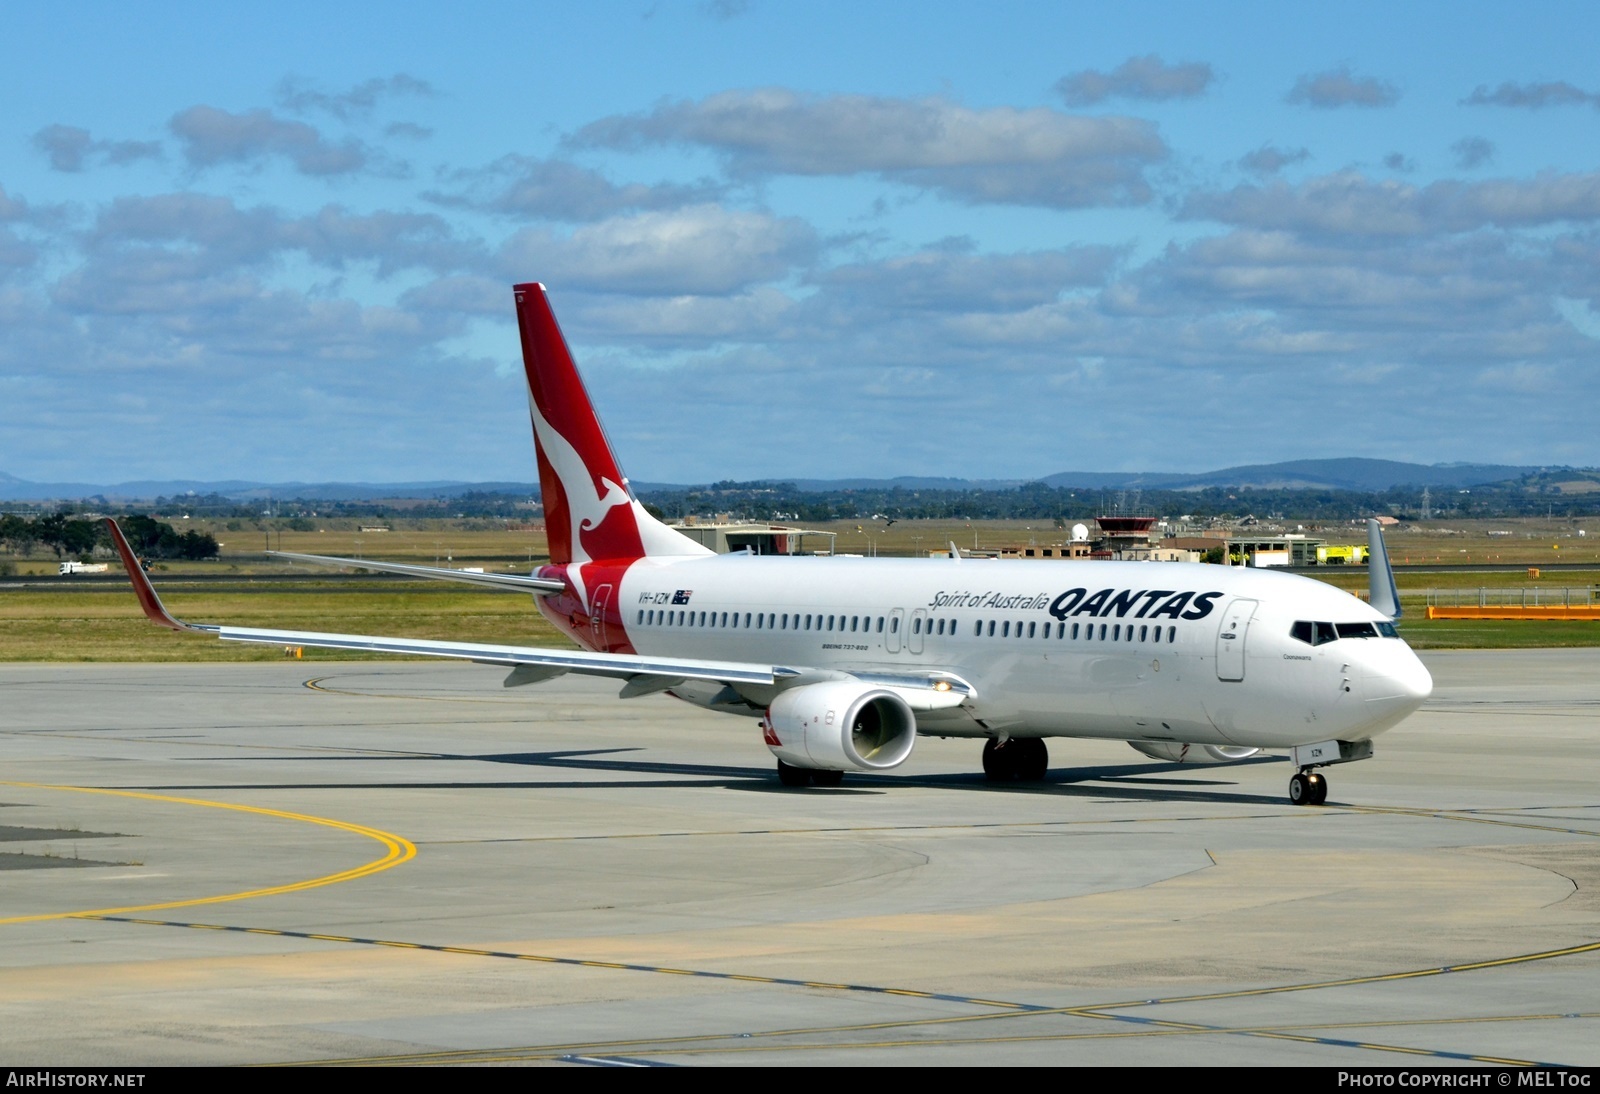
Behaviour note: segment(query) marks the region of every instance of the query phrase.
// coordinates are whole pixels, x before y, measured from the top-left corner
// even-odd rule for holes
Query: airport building
[[[702,523],[691,517],[684,521],[670,525],[675,531],[721,554],[745,551],[759,555],[791,555],[810,554],[833,555],[837,532],[798,528],[777,524],[746,522],[726,522]],[[826,540],[825,544],[817,543],[819,539]]]

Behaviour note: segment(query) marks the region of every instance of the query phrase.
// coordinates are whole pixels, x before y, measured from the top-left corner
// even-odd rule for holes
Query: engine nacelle
[[[798,686],[779,693],[768,708],[762,723],[764,742],[778,759],[791,766],[816,770],[884,770],[900,765],[911,753],[916,737],[916,720],[910,705],[894,691],[854,681],[844,680]]]
[[[1206,745],[1177,742],[1128,741],[1131,747],[1150,758],[1175,763],[1208,764],[1233,762],[1249,758],[1260,753],[1261,749],[1255,747]]]

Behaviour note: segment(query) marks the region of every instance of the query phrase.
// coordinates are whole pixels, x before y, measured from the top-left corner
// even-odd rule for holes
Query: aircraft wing
[[[144,613],[153,622],[168,629],[209,634],[226,641],[273,645],[354,650],[463,660],[512,667],[506,686],[536,682],[569,672],[626,680],[623,696],[650,694],[692,680],[773,687],[814,674],[816,670],[767,664],[461,642],[192,623],[178,619],[165,608],[118,525],[108,518],[106,522]],[[931,671],[926,673],[861,676],[863,680],[912,692],[913,705],[921,710],[957,705],[974,692],[971,686],[953,674]]]
[[[273,557],[320,565],[350,567],[431,579],[450,580],[494,588],[528,592],[538,595],[547,595],[561,592],[565,587],[562,581],[517,574],[477,573],[448,568],[411,565],[378,561],[286,552],[267,552]]]

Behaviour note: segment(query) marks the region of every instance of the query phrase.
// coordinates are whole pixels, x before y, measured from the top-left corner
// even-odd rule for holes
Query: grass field
[[[405,584],[333,592],[307,588],[256,592],[168,592],[162,599],[179,618],[236,625],[545,646],[567,648],[572,644],[539,615],[527,596],[431,583]],[[279,648],[223,642],[205,635],[176,634],[147,622],[129,590],[0,590],[0,661],[245,661],[282,660],[286,654]],[[306,649],[303,655],[308,660],[382,659],[382,655]]]
[[[305,581],[258,591],[167,591],[164,596],[174,613],[197,621],[400,636],[564,647],[569,643],[535,611],[526,596],[430,582],[343,583],[336,588],[316,578],[327,571],[265,558],[266,534],[258,529],[229,530],[196,522],[225,543],[222,558],[214,562],[158,564],[153,579],[187,574],[236,575],[289,572],[304,575]],[[74,584],[75,579],[51,577],[49,590],[0,586],[0,661],[229,661],[282,659],[282,650],[225,643],[204,636],[175,635],[146,623],[126,586]],[[544,532],[471,521],[396,522],[392,532],[362,532],[353,522],[319,531],[270,533],[274,550],[525,572],[547,556]],[[1424,618],[1427,589],[1590,587],[1600,582],[1599,555],[1594,571],[1553,571],[1532,580],[1525,571],[1400,573],[1406,639],[1418,648],[1508,648],[1600,645],[1600,623],[1589,621],[1429,621]],[[898,521],[891,529],[870,521],[839,521],[818,526],[837,533],[836,550],[845,554],[922,555],[953,542],[965,549],[1060,542],[1065,534],[1041,522]],[[1490,551],[1525,562],[1578,561],[1594,556],[1600,545],[1578,540],[1569,528],[1486,522],[1466,533],[1446,535],[1436,529],[1390,535],[1389,547],[1396,561],[1430,555],[1452,564],[1463,552]],[[1315,576],[1354,593],[1366,590],[1366,571],[1334,567]],[[56,561],[42,557],[13,561],[18,572],[54,576]],[[1360,540],[1351,529],[1320,532],[1335,543]],[[309,659],[349,659],[356,653],[305,650]],[[1514,526],[1517,536],[1488,538],[1488,529]]]
[[[163,599],[179,618],[237,625],[546,646],[565,648],[571,644],[539,615],[526,595],[478,590],[440,583],[405,582],[333,587],[311,581],[259,591],[168,591]],[[283,659],[281,649],[224,643],[204,635],[176,635],[146,622],[129,590],[114,586],[0,590],[0,661],[238,661]],[[1417,649],[1600,646],[1600,622],[1586,621],[1425,620],[1422,598],[1404,592],[1403,636]],[[305,659],[344,660],[369,655],[306,649]]]

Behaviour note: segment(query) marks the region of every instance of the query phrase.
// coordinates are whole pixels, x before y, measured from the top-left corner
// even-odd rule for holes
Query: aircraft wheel
[[[1311,796],[1309,804],[1318,805],[1325,803],[1328,790],[1328,784],[1326,778],[1319,774],[1311,773],[1306,776],[1311,786]]]
[[[1017,738],[1010,743],[1010,749],[1022,749],[1014,758],[1015,778],[1024,781],[1040,781],[1045,778],[1048,767],[1048,750],[1043,738]]]
[[[1016,742],[1008,742],[1008,748],[1000,748],[994,738],[988,738],[985,743],[982,753],[982,764],[985,775],[989,780],[998,782],[1009,781],[1014,777],[1012,745]]]
[[[811,779],[812,785],[820,787],[836,787],[841,784],[845,772],[833,770],[816,770],[811,772]]]
[[[1311,781],[1312,776],[1302,772],[1297,772],[1291,779],[1289,785],[1289,798],[1292,803],[1298,805],[1304,805],[1311,804],[1313,795],[1313,785]]]
[[[786,787],[806,787],[811,785],[813,773],[811,770],[790,765],[779,759],[777,765],[778,776],[781,784]]]

